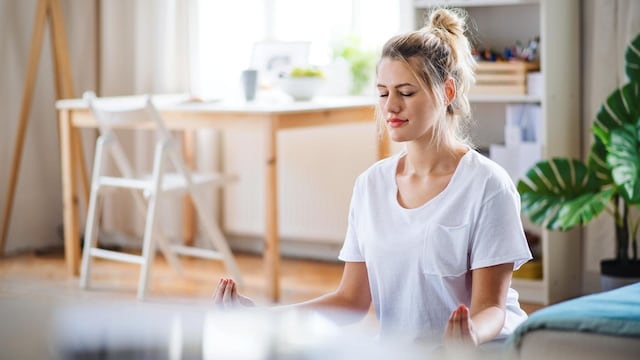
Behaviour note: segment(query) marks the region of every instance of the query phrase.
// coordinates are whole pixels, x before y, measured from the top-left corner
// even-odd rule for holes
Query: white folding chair
[[[137,293],[138,298],[142,300],[146,297],[152,266],[157,244],[171,266],[181,272],[181,268],[176,254],[186,255],[223,261],[227,269],[240,285],[242,277],[226,240],[204,200],[196,191],[205,187],[215,188],[235,180],[235,176],[227,176],[217,173],[192,173],[187,167],[177,149],[176,144],[149,96],[118,99],[99,99],[90,91],[83,95],[99,125],[100,134],[96,145],[91,186],[91,190],[86,223],[80,281],[81,288],[85,289],[89,287],[93,258],[95,257],[137,264],[141,265]],[[142,243],[142,250],[140,255],[99,248],[97,238],[100,213],[105,190],[109,188],[128,189],[133,193],[137,209],[146,217]],[[170,243],[163,235],[156,221],[158,205],[164,194],[183,192],[190,194],[206,236],[213,244],[214,250]],[[136,177],[114,130],[123,126],[154,130],[156,139],[152,172],[150,176]],[[110,154],[121,176],[106,176],[105,163]],[[173,166],[173,171],[168,171],[168,164]]]

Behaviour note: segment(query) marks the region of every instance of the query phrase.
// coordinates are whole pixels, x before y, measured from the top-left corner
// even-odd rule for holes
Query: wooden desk
[[[359,97],[321,98],[310,102],[270,103],[220,102],[202,103],[186,101],[187,96],[156,96],[154,101],[166,122],[167,128],[189,130],[209,127],[220,128],[256,127],[260,128],[265,139],[264,161],[265,165],[264,181],[265,191],[265,241],[264,256],[267,296],[274,301],[278,301],[280,296],[279,278],[280,264],[278,222],[277,135],[279,131],[304,127],[324,126],[349,123],[374,122],[373,98]],[[62,175],[65,256],[68,273],[73,276],[78,275],[80,254],[77,177],[80,168],[73,149],[77,149],[79,138],[74,135],[74,128],[95,128],[97,124],[88,110],[86,105],[80,98],[56,101],[59,119]],[[381,158],[389,154],[389,142],[384,137],[378,144],[378,157]]]

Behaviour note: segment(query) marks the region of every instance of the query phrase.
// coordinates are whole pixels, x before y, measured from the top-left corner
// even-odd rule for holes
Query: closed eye
[[[414,93],[416,92],[399,92],[400,95],[404,97],[410,97],[416,94]],[[379,97],[388,97],[389,94],[387,93],[381,93],[380,92]]]
[[[416,91],[413,85],[404,83],[396,86],[391,90],[393,91],[401,96],[406,97],[410,97],[414,95]],[[389,96],[389,90],[386,86],[382,85],[378,85],[379,97],[383,98]]]

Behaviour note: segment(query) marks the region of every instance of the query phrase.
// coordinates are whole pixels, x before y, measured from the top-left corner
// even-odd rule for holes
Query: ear
[[[444,85],[445,105],[445,106],[449,106],[455,99],[456,95],[456,89],[455,80],[450,77],[445,81]]]

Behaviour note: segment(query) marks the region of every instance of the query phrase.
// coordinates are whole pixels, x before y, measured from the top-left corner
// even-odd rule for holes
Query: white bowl
[[[324,79],[320,77],[288,77],[279,79],[279,87],[287,94],[297,101],[310,100],[318,93],[324,81]]]

